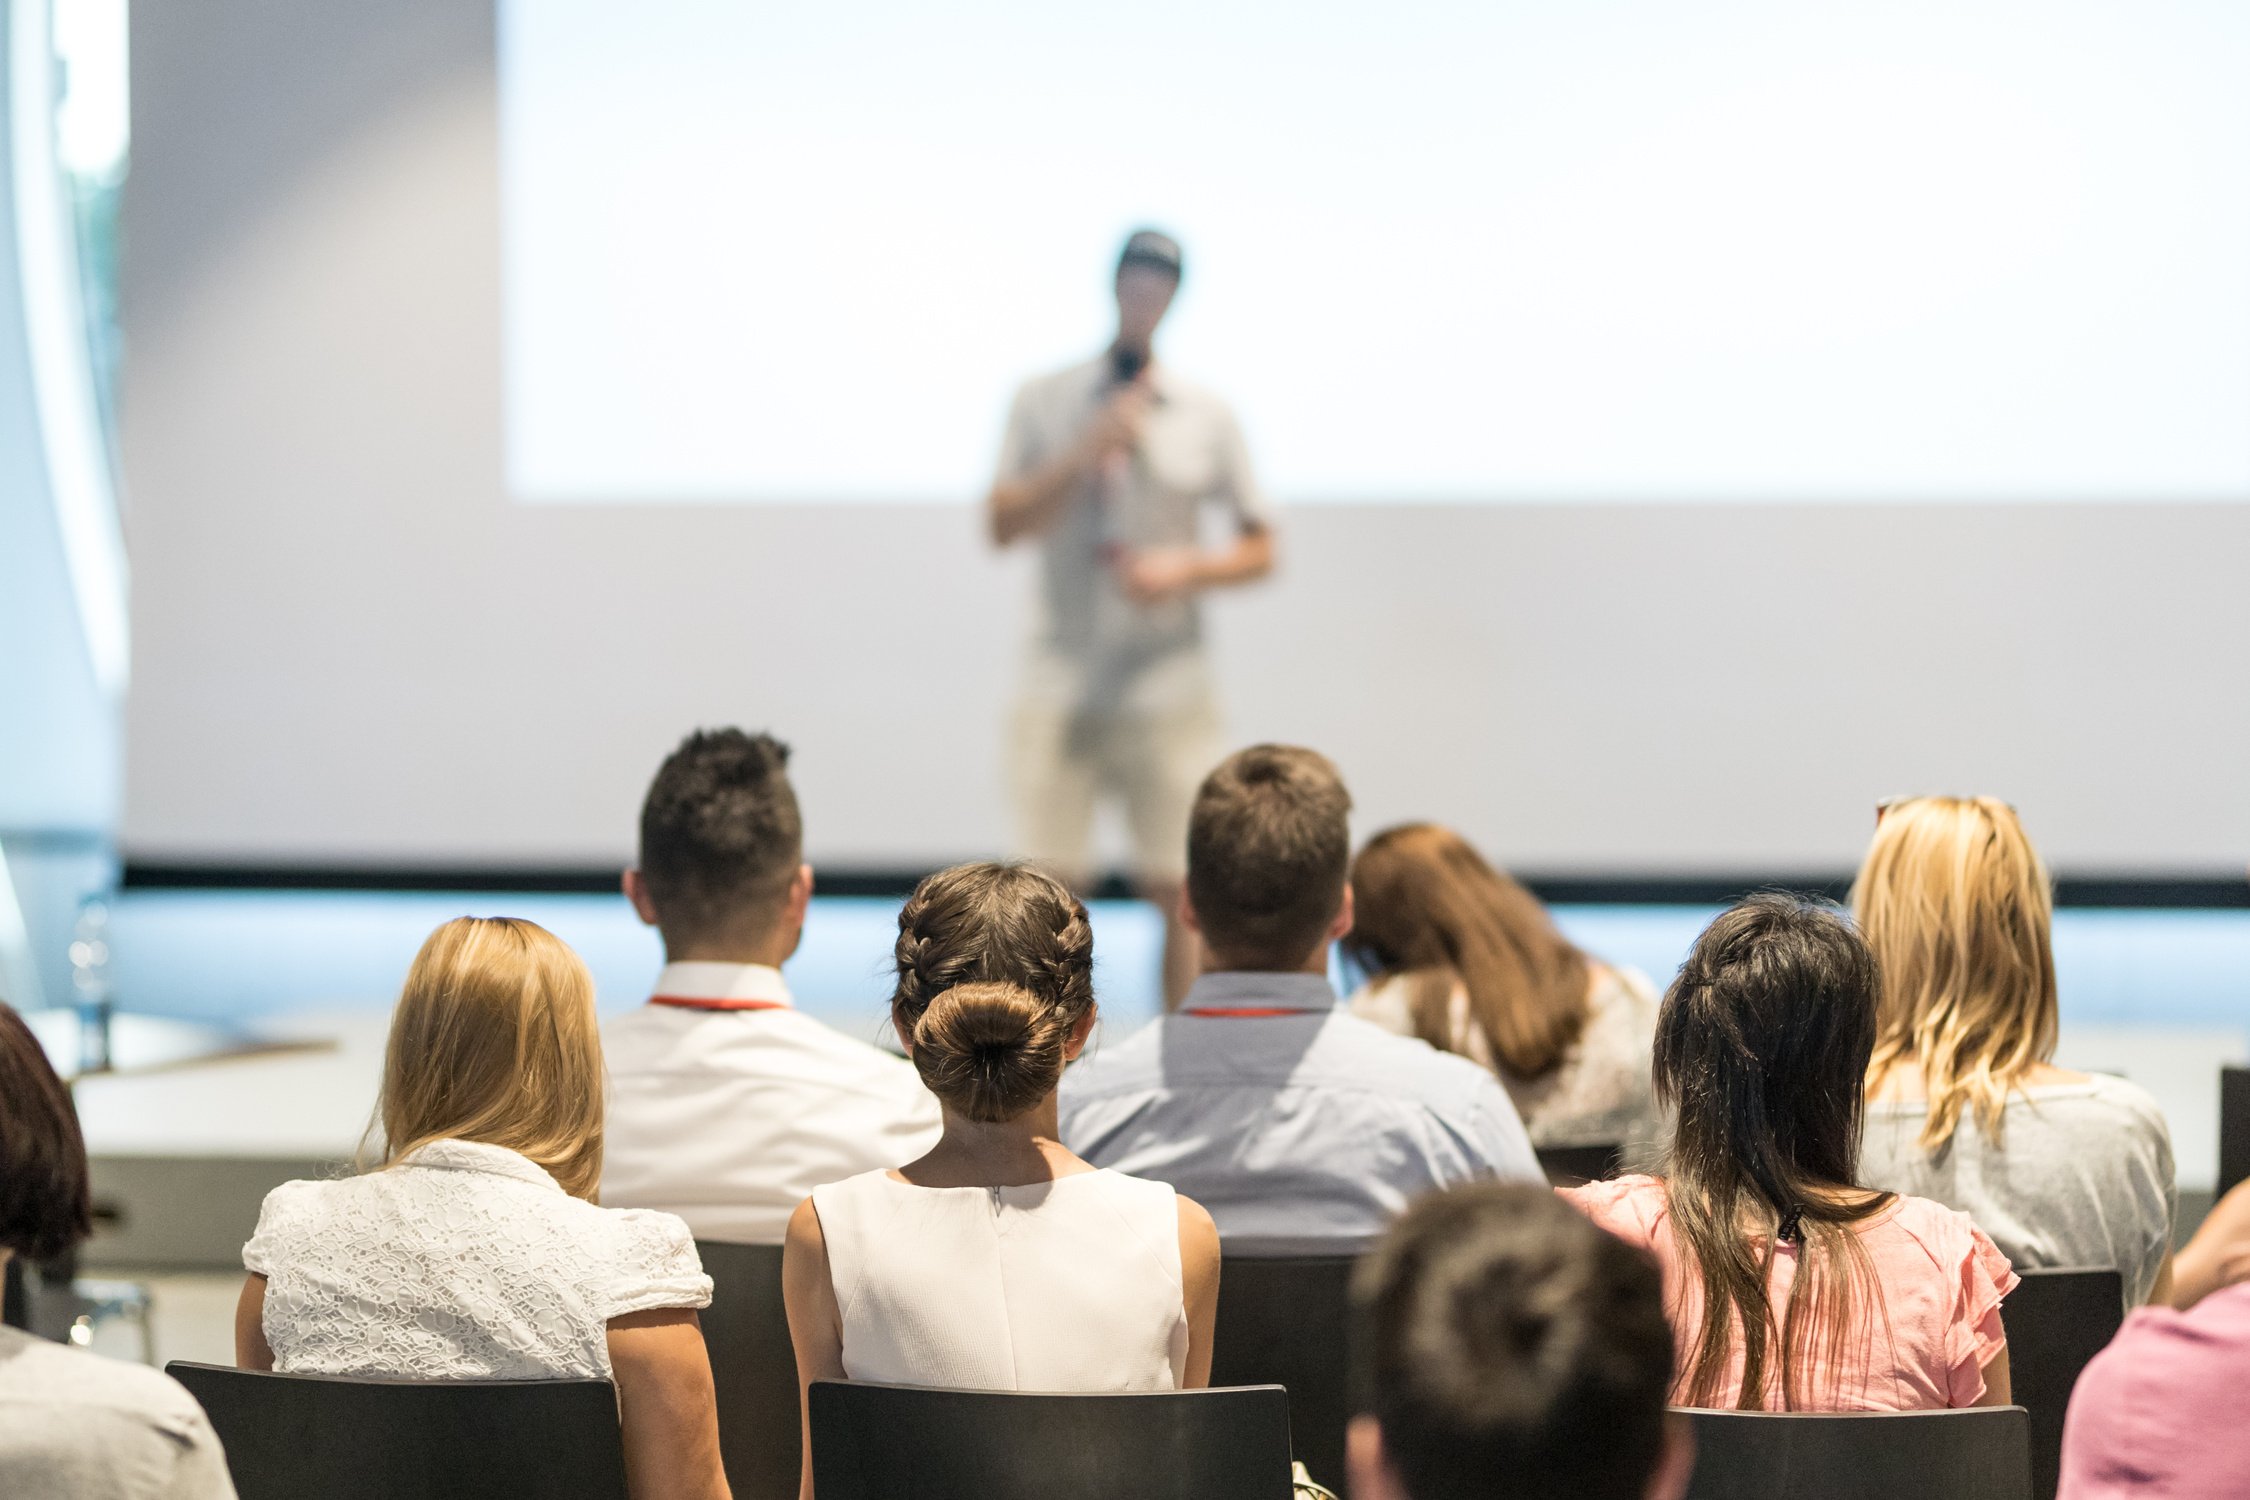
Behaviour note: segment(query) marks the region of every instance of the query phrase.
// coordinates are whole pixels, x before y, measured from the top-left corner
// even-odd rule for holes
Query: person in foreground
[[[784,1293],[801,1383],[842,1378],[957,1388],[1079,1392],[1172,1390],[1208,1384],[1219,1269],[1219,1244],[1209,1214],[1165,1185],[1097,1169],[1062,1147],[1056,1127],[1056,1090],[1065,1062],[1083,1047],[1094,1022],[1091,930],[1084,907],[1060,881],[1030,867],[975,863],[927,877],[901,910],[893,1014],[901,1041],[944,1109],[944,1134],[929,1153],[895,1171],[876,1171],[818,1188],[792,1217],[783,1258]],[[808,1428],[803,1493],[812,1494],[812,1450]]]
[[[1351,1494],[1363,1500],[1679,1500],[1693,1471],[1692,1439],[1685,1420],[1666,1411],[1674,1351],[1659,1268],[1650,1256],[1597,1229],[1542,1188],[1524,1184],[1476,1184],[1425,1197],[1406,1212],[1358,1269],[1353,1289],[1363,1411],[1351,1424],[1348,1446]]]
[[[1600,1226],[1656,1253],[1664,1267],[1678,1355],[1672,1399],[1683,1406],[1806,1411],[1909,1410],[2008,1404],[2011,1391],[2000,1303],[2018,1282],[2005,1258],[1967,1216],[1923,1199],[1867,1189],[1857,1173],[1864,1076],[1874,1037],[1878,977],[1869,947],[1839,914],[1793,897],[1764,894],[1721,914],[1699,938],[1660,1008],[1653,1072],[1659,1100],[1676,1115],[1662,1171],[1562,1191]]]
[[[1634,1157],[1654,1145],[1659,1134],[1650,1074],[1658,996],[1645,974],[1598,961],[1568,941],[1535,895],[1486,861],[1460,834],[1431,823],[1394,826],[1369,840],[1350,868],[1354,921],[1342,949],[1367,980],[1351,1000],[1352,1013],[1402,1035],[1414,1036],[1492,1069],[1511,1097],[1535,1146],[1624,1145]]]
[[[658,1209],[678,1215],[700,1239],[779,1245],[792,1210],[819,1184],[906,1161],[929,1149],[939,1134],[938,1105],[909,1064],[867,1043],[841,1034],[795,1009],[780,967],[800,945],[814,876],[802,859],[802,821],[787,772],[788,748],[767,735],[729,729],[692,734],[663,762],[640,814],[639,864],[624,875],[624,891],[641,918],[661,931],[666,962],[649,1003],[608,1022],[602,1040],[610,1074],[601,1198],[608,1206]]]
[[[234,1500],[236,1493],[218,1440],[196,1400],[173,1379],[153,1369],[102,1357],[10,1327],[0,1327],[0,1494],[12,1500]],[[38,1262],[61,1256],[90,1232],[88,1165],[73,1102],[36,1039],[15,1011],[0,1003],[0,1266],[17,1254]]]
[[[712,1292],[684,1223],[665,1213],[600,1208],[592,1201],[601,1170],[603,1089],[591,976],[570,948],[528,920],[458,918],[437,928],[414,959],[392,1018],[378,1115],[384,1147],[380,1168],[341,1180],[287,1182],[269,1194],[243,1258],[248,1274],[236,1316],[237,1365],[248,1370],[435,1380],[471,1378],[603,1378],[616,1383],[629,1490],[635,1500],[725,1500],[711,1375],[695,1311]]]
[[[2116,1338],[2082,1370],[2073,1389],[2063,1435],[2057,1500],[2237,1500],[2250,1493],[2250,1442],[2244,1442],[2240,1424],[2243,1387],[2250,1382],[2250,1284],[2235,1282],[2204,1295],[2185,1311],[2151,1306],[2129,1312]]]
[[[1993,798],[1922,797],[1886,804],[1851,896],[1858,921],[1877,957],[1884,982],[1861,1161],[1868,1184],[1927,1197],[1969,1213],[2016,1266],[2116,1267],[2129,1305],[2164,1299],[2177,1202],[2173,1155],[2165,1116],[2148,1092],[2122,1078],[2066,1071],[2051,1065],[2058,1037],[2058,997],[2051,938],[2052,895],[2048,874],[2012,807]]]
[[[1072,1068],[1065,1078],[1061,1121],[1066,1143],[1091,1162],[1168,1182],[1208,1207],[1224,1236],[1298,1241],[1371,1238],[1420,1193],[1485,1176],[1544,1180],[1516,1109],[1489,1071],[1341,1010],[1327,974],[1330,944],[1350,930],[1348,794],[1334,766],[1311,749],[1261,744],[1231,756],[1202,782],[1191,817],[1183,917],[1201,934],[1205,968],[1179,1010]]]

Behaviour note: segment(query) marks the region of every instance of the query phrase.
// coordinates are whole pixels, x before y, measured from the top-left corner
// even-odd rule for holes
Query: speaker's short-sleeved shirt
[[[1199,644],[1201,617],[1192,596],[1144,607],[1127,599],[1116,582],[1113,560],[1117,550],[1195,544],[1205,507],[1218,506],[1243,530],[1271,525],[1271,509],[1255,483],[1238,420],[1223,399],[1158,364],[1147,373],[1154,397],[1139,445],[1076,484],[1056,522],[1042,536],[1042,610],[1036,641],[1045,653],[1085,668],[1088,678],[1127,676],[1141,664]],[[1023,478],[1076,444],[1118,388],[1107,354],[1027,382],[1014,398],[997,467],[1000,481]]]

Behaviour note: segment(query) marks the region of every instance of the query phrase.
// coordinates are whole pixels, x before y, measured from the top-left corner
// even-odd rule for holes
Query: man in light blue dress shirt
[[[1204,969],[1177,1012],[1073,1065],[1062,1082],[1061,1131],[1066,1146],[1095,1165],[1168,1182],[1209,1209],[1223,1238],[1287,1242],[1369,1238],[1423,1192],[1481,1177],[1544,1181],[1524,1125],[1492,1074],[1465,1059],[1390,1033],[1339,1008],[1326,974],[1330,943],[1350,930],[1348,795],[1333,765],[1311,750],[1266,744],[1237,753],[1204,780],[1193,806],[1182,917],[1203,937]]]

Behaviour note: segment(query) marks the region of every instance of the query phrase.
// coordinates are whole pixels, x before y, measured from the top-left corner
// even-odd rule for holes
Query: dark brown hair
[[[897,980],[891,1004],[894,1019],[913,1041],[912,1058],[926,1085],[948,1106],[973,1121],[1012,1119],[1039,1104],[1059,1083],[1069,1034],[1094,1011],[1091,926],[1083,903],[1052,875],[1023,864],[978,863],[953,867],[924,878],[901,910],[895,954]]]
[[[1457,986],[1467,994],[1470,1017],[1507,1073],[1534,1080],[1553,1071],[1582,1033],[1589,1010],[1590,965],[1587,956],[1564,937],[1536,896],[1489,863],[1461,836],[1436,824],[1418,823],[1389,828],[1369,841],[1351,865],[1355,925],[1343,944],[1347,957],[1372,978],[1394,977],[1403,985],[1417,1035],[1443,1050],[1453,1050],[1452,995]]]
[[[1215,960],[1225,969],[1268,970],[1295,967],[1315,949],[1342,903],[1350,856],[1348,822],[1351,800],[1334,765],[1314,750],[1267,743],[1243,750],[1225,760],[1200,786],[1190,819],[1186,884],[1196,919]]]
[[[82,1136],[71,1095],[26,1024],[14,1010],[0,1003],[0,1247],[38,1263],[54,1259],[84,1239],[91,1231],[88,1167]]]
[[[802,825],[798,804],[787,774],[789,748],[770,736],[729,728],[691,733],[662,764],[644,798],[639,831],[639,865],[667,947],[675,949],[703,939],[771,926],[802,859]]]
[[[1882,1313],[1880,1289],[1855,1227],[1888,1206],[1893,1195],[1865,1190],[1856,1183],[1865,1073],[1875,1034],[1878,979],[1872,951],[1845,919],[1826,907],[1785,895],[1759,895],[1724,913],[1701,934],[1660,1008],[1654,1051],[1656,1097],[1677,1115],[1665,1171],[1670,1216],[1679,1247],[1694,1267],[1702,1301],[1699,1335],[1685,1351],[1675,1400],[1708,1406],[1724,1380],[1737,1336],[1745,1358],[1739,1407],[1763,1410],[1772,1363],[1778,1361],[1781,1398],[1788,1410],[1821,1406],[1816,1381],[1838,1370],[1848,1337],[1870,1338]],[[1786,1310],[1778,1316],[1767,1295],[1773,1259],[1785,1238],[1802,1246]]]
[[[1422,1198],[1406,1210],[1357,1270],[1354,1285],[1361,1408],[1378,1419],[1387,1459],[1413,1500],[1478,1500],[1502,1494],[1521,1500],[1640,1500],[1662,1458],[1673,1349],[1659,1268],[1652,1257],[1599,1229],[1541,1185],[1472,1184]]]

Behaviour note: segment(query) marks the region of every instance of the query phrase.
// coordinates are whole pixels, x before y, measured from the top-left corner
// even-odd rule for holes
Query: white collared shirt
[[[668,1214],[607,1209],[570,1196],[544,1169],[517,1152],[486,1143],[446,1138],[421,1147],[388,1168],[336,1181],[289,1181],[269,1193],[243,1257],[246,1269],[267,1277],[262,1324],[279,1372],[426,1379],[610,1377],[607,1325],[634,1311],[708,1306],[712,1290],[684,1224]]]
[[[940,1109],[909,1062],[851,1038],[793,1009],[781,971],[767,965],[675,962],[663,968],[651,1003],[611,1020],[602,1038],[609,1075],[602,1201],[610,1206],[660,1209],[683,1218],[697,1237],[741,1243],[781,1243],[790,1214],[818,1186],[913,1160],[931,1149],[940,1134]]]
[[[1419,1194],[1482,1177],[1545,1181],[1519,1115],[1493,1076],[1472,1062],[1384,1030],[1341,1009],[1324,975],[1238,972],[1205,975],[1191,989],[1179,1010],[1117,1044],[1091,1051],[1064,1073],[1060,1106],[1063,1143],[1090,1163],[1169,1183],[1211,1213],[1222,1237],[1285,1241],[1369,1238]]]

